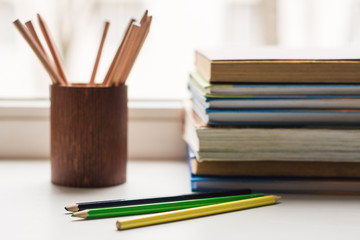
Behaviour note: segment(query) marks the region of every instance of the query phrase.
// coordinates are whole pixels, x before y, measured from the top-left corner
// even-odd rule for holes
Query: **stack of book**
[[[186,103],[185,126],[184,137],[189,147],[189,164],[191,171],[192,191],[208,191],[251,187],[254,191],[271,192],[360,192],[360,51],[327,51],[281,50],[276,48],[248,49],[201,50],[196,52],[196,71],[190,74],[189,88],[192,98],[191,102]]]

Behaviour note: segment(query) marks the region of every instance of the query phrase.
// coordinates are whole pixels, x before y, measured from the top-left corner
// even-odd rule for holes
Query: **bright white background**
[[[111,20],[111,25],[97,76],[97,82],[102,80],[119,44],[130,17],[140,18],[146,8],[153,17],[151,30],[147,40],[128,79],[130,99],[183,99],[186,95],[186,83],[188,73],[193,70],[194,50],[198,48],[228,45],[254,46],[261,45],[275,45],[297,47],[309,46],[322,47],[360,47],[360,0],[187,0],[0,0],[0,84],[0,98],[48,98],[49,78],[33,53],[11,23],[19,17],[23,22],[31,19],[36,22],[36,12],[41,13],[48,23],[64,58],[66,73],[71,82],[84,82],[89,81],[102,31],[104,20]]]
[[[12,23],[18,17],[24,22],[31,19],[37,24],[35,13],[39,13],[46,19],[64,60],[66,74],[71,82],[85,82],[89,81],[101,35],[104,21],[109,20],[111,24],[97,76],[97,82],[102,80],[120,42],[129,19],[133,17],[139,19],[147,8],[153,17],[153,21],[148,38],[127,81],[129,88],[129,159],[185,159],[186,147],[182,137],[182,120],[181,103],[187,96],[186,83],[188,79],[188,73],[194,69],[194,50],[198,48],[222,46],[224,45],[243,46],[276,45],[283,47],[310,47],[325,48],[360,47],[360,0],[120,0],[0,0],[0,158],[49,158],[49,77],[28,45],[16,30]]]

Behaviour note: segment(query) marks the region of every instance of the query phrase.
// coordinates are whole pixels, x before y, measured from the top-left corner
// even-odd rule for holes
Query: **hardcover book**
[[[274,83],[264,84],[259,83],[251,84],[235,83],[237,84],[215,83],[210,83],[198,72],[196,71],[189,74],[190,84],[199,89],[199,90],[205,97],[214,98],[224,98],[228,97],[233,98],[239,97],[272,96],[294,96],[313,95],[317,96],[330,95],[360,95],[360,84],[331,84],[327,83],[317,84],[310,83],[306,84],[293,83],[289,84],[285,83],[279,84]]]
[[[360,95],[278,95],[244,95],[232,96],[228,95],[224,96],[219,96],[212,94],[205,94],[202,89],[192,82],[190,80],[189,85],[189,89],[194,102],[198,101],[203,106],[208,109],[360,109]]]
[[[356,109],[287,109],[218,109],[208,108],[202,105],[200,101],[195,100],[193,103],[193,108],[204,123],[211,125],[229,125],[252,126],[337,126],[335,125],[344,126],[360,126],[360,110]]]
[[[311,193],[320,194],[360,194],[360,178],[320,178],[316,177],[312,178],[306,177],[221,177],[201,176],[191,175],[191,185],[192,191],[197,192],[232,190],[247,188],[250,188],[254,193],[259,192],[276,194],[277,193],[302,193],[307,194]]]
[[[184,139],[193,150],[198,161],[265,161],[293,161],[342,162],[360,162],[360,129],[356,127],[258,127],[226,126],[212,127],[203,122],[191,108],[191,104],[187,102],[185,109]]]
[[[201,162],[197,160],[195,155],[190,147],[188,147],[189,161],[190,168],[193,175],[212,176],[240,176],[271,177],[330,177],[353,178],[360,178],[360,162],[345,162],[340,160],[332,162],[306,161],[281,161],[277,160],[269,161],[249,161],[245,160],[241,161],[203,161]]]
[[[360,49],[342,49],[338,50],[330,49],[282,49],[275,47],[265,47],[261,48],[241,48],[205,49],[196,51],[195,58],[195,64],[198,70],[205,78],[209,83],[360,83]]]

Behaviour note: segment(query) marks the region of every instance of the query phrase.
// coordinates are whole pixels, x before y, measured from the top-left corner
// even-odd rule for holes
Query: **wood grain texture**
[[[88,87],[84,85],[78,85],[70,87],[51,85],[51,164],[52,182],[59,185],[75,187],[102,187],[116,185],[126,182],[127,148],[127,124],[128,120],[127,99],[127,86],[123,85],[116,87]]]

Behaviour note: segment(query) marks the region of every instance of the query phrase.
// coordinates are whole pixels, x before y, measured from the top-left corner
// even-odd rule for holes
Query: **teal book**
[[[360,110],[356,109],[352,110],[352,109],[298,109],[219,109],[207,108],[206,106],[202,105],[200,101],[194,100],[193,103],[193,109],[204,123],[210,125],[231,125],[254,126],[360,126]]]
[[[190,80],[188,87],[193,100],[198,102],[206,108],[213,109],[360,109],[360,95],[249,95],[241,95],[237,96],[208,94],[204,92],[204,89],[194,82]]]

